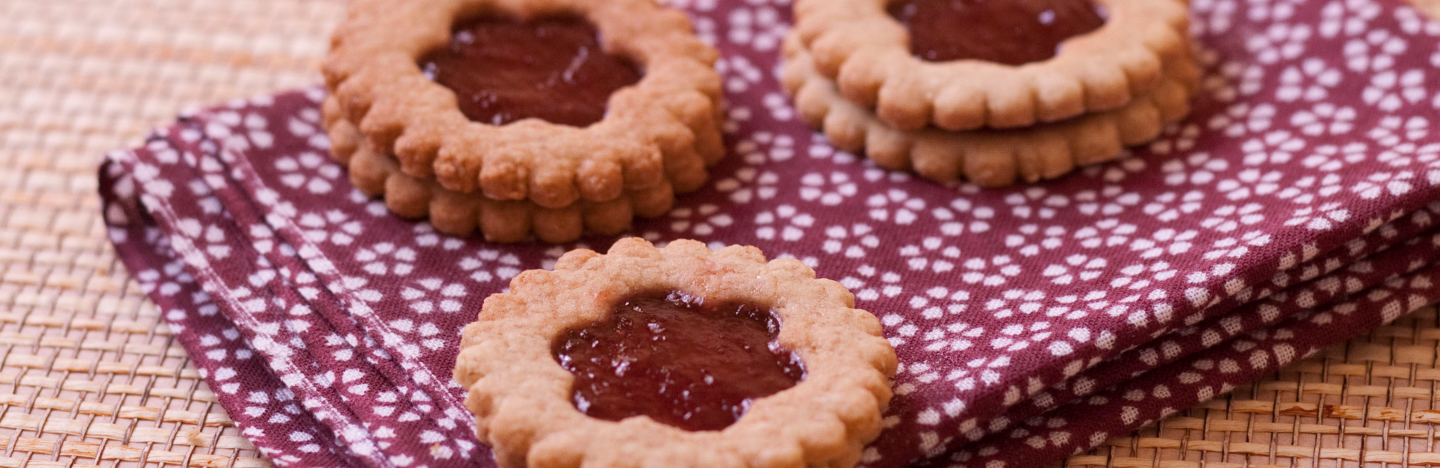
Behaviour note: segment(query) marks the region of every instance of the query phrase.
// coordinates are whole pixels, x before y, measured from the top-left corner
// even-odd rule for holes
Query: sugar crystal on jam
[[[781,325],[768,307],[747,303],[711,303],[677,291],[636,294],[615,305],[609,318],[569,332],[553,343],[552,352],[558,362],[575,376],[572,400],[579,411],[596,418],[615,421],[642,414],[660,422],[691,431],[720,430],[739,420],[754,400],[790,388],[805,376],[799,358],[775,342]]]
[[[427,76],[455,92],[460,110],[472,121],[500,125],[532,117],[558,124],[584,127],[603,119],[609,97],[614,91],[640,81],[640,71],[626,59],[606,54],[600,47],[596,28],[583,18],[553,17],[526,22],[486,17],[460,24],[446,47],[432,52],[422,59],[421,67]]]
[[[1048,60],[1056,54],[1061,43],[1067,39],[1096,30],[1105,23],[1102,12],[1088,0],[901,0],[889,4],[888,13],[909,30],[911,54],[924,60],[938,62],[966,59],[974,59],[1012,65]]]

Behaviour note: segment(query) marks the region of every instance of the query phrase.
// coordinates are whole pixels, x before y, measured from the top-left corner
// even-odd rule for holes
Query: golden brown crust
[[[644,0],[358,0],[351,4],[348,16],[332,37],[332,47],[323,67],[328,89],[336,96],[335,106],[374,149],[395,156],[402,171],[412,177],[435,180],[442,188],[462,193],[479,192],[494,200],[527,200],[548,208],[567,208],[578,201],[603,202],[616,199],[623,192],[647,189],[666,183],[679,193],[697,189],[707,179],[705,168],[723,156],[720,78],[712,68],[718,53],[695,37],[685,14]],[[425,77],[417,64],[423,54],[447,44],[455,20],[496,13],[525,19],[552,14],[577,14],[597,25],[605,52],[629,57],[646,71],[641,81],[612,93],[604,119],[583,129],[530,118],[499,127],[470,121],[460,112],[453,92]]]
[[[853,152],[863,151],[880,166],[893,169],[912,170],[926,178],[944,183],[956,181],[963,177],[981,186],[1007,186],[1018,180],[1030,182],[1057,177],[1079,166],[1110,160],[1120,155],[1124,147],[1145,143],[1157,137],[1165,124],[1177,121],[1189,112],[1189,101],[1199,83],[1200,70],[1187,49],[1166,62],[1160,84],[1118,109],[1086,114],[1063,121],[1007,130],[982,129],[954,132],[935,129],[899,130],[841,96],[835,83],[816,71],[812,57],[793,35],[785,43],[786,62],[782,70],[782,83],[794,97],[798,113],[811,125],[821,129],[836,147]]]
[[[881,431],[881,414],[891,398],[890,379],[898,364],[893,349],[881,335],[881,323],[870,313],[854,308],[853,296],[837,282],[814,278],[814,272],[796,259],[779,259],[768,262],[755,247],[730,246],[713,252],[700,242],[677,239],[661,250],[636,237],[618,240],[605,256],[582,248],[560,257],[554,271],[530,270],[514,278],[510,292],[487,297],[478,321],[465,327],[454,378],[467,390],[466,406],[476,414],[479,438],[492,446],[499,465],[509,468],[719,467],[796,468],[815,466],[850,467],[859,460],[862,448]],[[632,293],[660,288],[678,289],[714,301],[746,301],[772,304],[782,324],[777,341],[801,357],[808,375],[794,387],[760,399],[734,424],[720,431],[689,432],[640,416],[614,422],[591,418],[577,411],[571,401],[572,376],[551,357],[551,342],[566,331],[602,319],[614,301]]]
[[[890,0],[797,0],[794,7],[796,20],[795,33],[806,50],[812,51],[817,73],[837,83],[840,94],[873,112],[896,129],[912,130],[933,126],[948,130],[968,130],[982,127],[1009,128],[1062,120],[1086,113],[1120,108],[1160,83],[1162,64],[1187,50],[1188,7],[1180,0],[1092,0],[1109,12],[1105,24],[1095,31],[1066,40],[1058,54],[1049,60],[1014,66],[976,60],[926,62],[910,55],[909,34],[905,27],[888,15],[885,9]]]
[[[427,218],[441,232],[463,236],[479,230],[490,242],[520,242],[534,237],[542,242],[559,243],[574,241],[586,232],[603,235],[616,235],[629,230],[634,217],[651,218],[661,216],[670,210],[674,201],[674,192],[667,180],[647,188],[625,191],[605,201],[581,200],[562,208],[544,207],[527,200],[493,200],[479,193],[463,193],[447,189],[431,179],[412,176],[402,171],[399,163],[393,156],[375,150],[353,125],[338,113],[338,105],[330,98],[321,109],[331,142],[331,152],[337,161],[348,166],[350,180],[353,186],[370,196],[383,196],[388,209],[397,215],[413,219]]]

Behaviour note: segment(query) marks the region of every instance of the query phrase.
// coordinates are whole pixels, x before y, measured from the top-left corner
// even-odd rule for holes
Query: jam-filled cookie
[[[816,72],[837,83],[839,93],[897,129],[912,130],[931,126],[954,131],[984,127],[999,128],[1021,127],[1075,117],[1088,112],[1118,109],[1162,83],[1162,65],[1186,54],[1187,7],[1182,0],[796,0],[794,33],[814,58]]]
[[[627,193],[667,185],[674,193],[695,190],[706,180],[706,167],[722,157],[720,79],[712,67],[718,53],[695,36],[685,15],[647,0],[356,0],[332,39],[332,48],[322,68],[340,117],[330,133],[357,134],[378,153],[392,155],[403,173],[457,193],[477,193],[496,201],[523,201],[551,209],[614,201]],[[346,159],[359,145],[336,145],[336,158]]]
[[[510,292],[487,297],[478,320],[465,328],[454,376],[467,391],[466,406],[476,414],[479,438],[491,446],[500,465],[507,468],[716,467],[850,467],[858,461],[864,446],[881,432],[881,414],[892,396],[889,380],[898,363],[876,317],[854,307],[853,296],[837,282],[815,278],[811,269],[793,258],[769,261],[754,247],[729,246],[713,252],[700,242],[677,239],[661,250],[641,239],[619,240],[605,255],[578,249],[559,258],[554,271],[530,270],[513,279]]]
[[[794,97],[799,115],[812,125],[821,129],[833,145],[848,151],[862,151],[879,165],[893,169],[912,170],[924,177],[941,182],[952,182],[963,178],[982,186],[1005,186],[1020,180],[1032,182],[1060,176],[1079,166],[1113,159],[1121,154],[1125,146],[1140,145],[1157,137],[1164,126],[1180,119],[1190,111],[1189,102],[1198,85],[1201,71],[1186,51],[1165,62],[1159,83],[1120,108],[1086,114],[1062,121],[1012,129],[980,129],[965,131],[947,131],[931,128],[900,130],[843,97],[834,82],[816,71],[812,56],[793,35],[784,44],[786,60],[782,70],[782,83]]]

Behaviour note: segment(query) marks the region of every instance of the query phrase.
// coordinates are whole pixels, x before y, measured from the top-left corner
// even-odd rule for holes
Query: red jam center
[[[1105,22],[1102,13],[1088,0],[899,0],[888,5],[889,13],[909,30],[911,53],[924,60],[939,62],[964,59],[974,59],[1013,65],[1046,60],[1054,56],[1063,40],[1098,29]]]
[[[780,324],[768,308],[746,303],[710,304],[679,292],[634,295],[615,307],[610,318],[570,332],[553,344],[552,352],[558,362],[574,375],[573,401],[578,410],[592,417],[614,421],[640,415],[689,431],[721,430],[739,419],[755,399],[787,389],[803,378],[804,371],[797,356],[779,347],[775,340]]]
[[[448,46],[431,53],[420,63],[427,76],[456,92],[460,109],[471,121],[500,125],[527,118],[539,118],[553,123],[582,127],[598,122],[604,115],[610,93],[640,80],[640,71],[627,60],[604,53],[599,46],[596,29],[584,19],[561,17],[525,22],[504,19],[486,18],[462,24],[456,30]]]

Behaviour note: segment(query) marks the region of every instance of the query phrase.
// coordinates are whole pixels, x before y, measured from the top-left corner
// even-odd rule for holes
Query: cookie
[[[984,127],[1011,128],[1067,119],[1091,112],[1119,109],[1163,83],[1162,65],[1187,53],[1188,7],[1180,0],[1092,0],[1043,0],[797,0],[794,7],[796,22],[793,33],[804,48],[812,53],[816,72],[837,84],[838,93],[873,113],[895,129],[914,130],[931,127],[955,131]],[[1094,25],[1097,11],[1103,11],[1103,26],[1066,37]],[[1016,64],[1001,63],[1011,58],[1033,60]]]
[[[1113,159],[1123,152],[1124,147],[1145,143],[1157,137],[1165,124],[1177,121],[1189,112],[1189,102],[1198,85],[1200,69],[1187,51],[1167,61],[1160,84],[1118,109],[1087,114],[1062,121],[1022,128],[1001,130],[987,129],[954,132],[930,128],[915,130],[899,130],[843,97],[836,84],[817,71],[813,59],[796,36],[789,37],[783,46],[787,59],[782,69],[782,83],[795,98],[796,108],[803,119],[819,129],[841,150],[864,153],[882,167],[914,171],[925,178],[944,183],[966,179],[981,186],[1000,187],[1021,180],[1031,182],[1063,175],[1076,167]]]
[[[348,16],[335,33],[322,70],[339,109],[375,151],[394,156],[406,176],[433,180],[448,191],[483,194],[494,201],[528,201],[545,208],[566,208],[581,202],[610,202],[623,194],[668,184],[675,193],[695,190],[707,179],[706,168],[723,157],[721,80],[713,68],[718,53],[695,36],[684,13],[644,0],[358,0],[350,5]]]
[[[767,260],[755,247],[730,246],[714,251],[697,241],[675,240],[661,250],[638,238],[620,239],[605,255],[581,249],[563,255],[553,271],[529,270],[513,279],[510,292],[488,296],[477,321],[465,327],[454,376],[467,393],[466,405],[476,416],[479,439],[490,445],[500,466],[508,468],[717,467],[851,467],[882,428],[881,415],[892,395],[890,383],[898,361],[875,316],[854,307],[854,297],[837,282],[815,278],[811,269],[795,259]]]
[[[446,188],[431,178],[416,177],[402,171],[399,162],[394,156],[380,151],[361,135],[358,129],[335,110],[334,104],[328,104],[325,123],[330,135],[332,156],[348,167],[351,184],[362,192],[373,197],[383,197],[388,210],[402,217],[412,219],[427,218],[436,229],[452,235],[465,236],[478,231],[490,242],[518,242],[533,238],[549,243],[562,243],[576,240],[586,232],[602,235],[616,235],[629,230],[635,217],[649,218],[661,216],[670,210],[674,202],[674,192],[667,180],[646,188],[627,190],[604,201],[579,200],[567,206],[557,208],[545,207],[527,200],[493,200],[480,193],[463,193]]]

